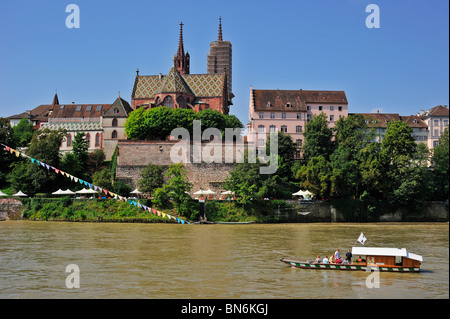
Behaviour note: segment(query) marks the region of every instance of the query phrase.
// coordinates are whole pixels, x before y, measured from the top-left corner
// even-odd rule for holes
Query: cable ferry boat
[[[389,248],[367,247],[352,247],[352,253],[353,257],[351,263],[316,263],[312,261],[301,261],[285,258],[281,258],[280,261],[296,268],[321,270],[322,269],[327,270],[331,269],[338,270],[355,270],[366,271],[368,267],[372,268],[377,267],[379,271],[392,272],[420,272],[420,267],[423,257],[409,252],[404,248]],[[362,261],[358,261],[359,257],[361,257]]]

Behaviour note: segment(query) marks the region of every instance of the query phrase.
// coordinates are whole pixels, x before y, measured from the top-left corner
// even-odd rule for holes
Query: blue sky
[[[184,46],[191,56],[191,73],[206,73],[206,59],[210,42],[217,39],[218,19],[222,15],[224,40],[231,41],[233,48],[233,91],[236,96],[231,110],[245,125],[248,121],[249,86],[259,89],[345,90],[349,103],[349,112],[372,112],[379,108],[382,112],[409,115],[440,104],[449,105],[449,2],[445,0],[340,0],[250,1],[242,0],[212,1],[160,1],[68,0],[23,1],[1,0],[0,5],[0,116],[10,116],[43,104],[50,104],[56,89],[61,103],[112,103],[120,90],[121,97],[129,102],[137,67],[141,75],[166,74],[171,68],[178,44],[180,20],[184,23]],[[366,28],[366,5],[376,3],[380,10],[380,29]],[[80,29],[66,28],[66,6],[73,3],[80,7]]]

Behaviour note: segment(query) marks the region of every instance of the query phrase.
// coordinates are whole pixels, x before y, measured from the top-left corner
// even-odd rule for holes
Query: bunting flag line
[[[40,161],[29,156],[6,145],[2,143],[0,144],[4,149],[12,154],[14,153],[17,157],[21,156],[22,157],[30,159],[32,164],[36,164],[45,168],[50,172],[50,167],[57,175],[58,173],[74,182],[78,183],[83,184],[91,189],[94,188],[94,190],[99,191],[102,195],[103,193],[107,196],[110,195],[110,196],[120,200],[126,200],[125,198],[119,195],[107,190],[87,182],[61,170]],[[189,221],[185,220],[160,212],[155,209],[141,204],[131,200],[128,200],[128,203],[137,207],[147,210],[155,215],[162,216],[163,218],[167,217],[170,221],[172,218],[176,219],[177,223],[192,225]]]

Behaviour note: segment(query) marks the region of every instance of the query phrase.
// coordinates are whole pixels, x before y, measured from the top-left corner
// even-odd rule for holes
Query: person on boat
[[[334,263],[335,257],[334,259],[334,255],[331,255],[329,261],[329,263]]]
[[[315,260],[315,263],[321,263],[321,260],[319,254]]]
[[[326,257],[322,260],[322,263],[326,264],[329,263],[328,256],[324,256]]]
[[[335,253],[335,260],[340,259],[340,252],[339,248],[338,248]]]
[[[346,254],[346,261],[350,264],[351,264],[352,256],[352,255],[350,248]]]
[[[363,260],[361,256],[358,257],[358,262],[362,262]]]
[[[336,259],[335,262],[337,264],[342,264],[342,260],[340,257]]]

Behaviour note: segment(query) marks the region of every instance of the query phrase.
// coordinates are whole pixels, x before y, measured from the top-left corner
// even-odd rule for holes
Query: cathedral
[[[219,20],[219,29],[217,41],[210,42],[210,50],[207,57],[207,74],[190,74],[190,57],[189,53],[184,51],[183,34],[183,22],[180,23],[180,31],[178,49],[176,54],[173,59],[173,66],[166,75],[140,75],[138,69],[137,72],[132,92],[131,101],[131,108],[136,109],[142,107],[146,109],[161,106],[165,106],[173,108],[182,108],[191,109],[197,112],[207,109],[212,109],[228,115],[233,96],[231,84],[232,64],[232,50],[230,41],[223,41],[221,17]]]

